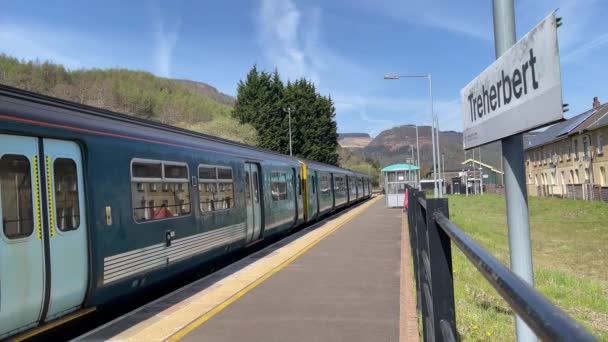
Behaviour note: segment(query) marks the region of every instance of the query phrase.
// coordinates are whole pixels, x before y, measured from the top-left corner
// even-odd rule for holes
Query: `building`
[[[386,194],[385,199],[387,207],[403,207],[405,196],[405,188],[406,184],[412,187],[417,187],[419,175],[419,167],[411,164],[396,164],[385,167],[381,170],[384,180],[384,189]]]
[[[526,181],[529,195],[536,196],[552,196],[594,200],[608,200],[608,180],[606,172],[608,168],[608,156],[604,153],[607,149],[608,133],[608,104],[601,104],[596,96],[593,101],[592,109],[549,127],[544,131],[527,135],[524,142],[526,170]]]

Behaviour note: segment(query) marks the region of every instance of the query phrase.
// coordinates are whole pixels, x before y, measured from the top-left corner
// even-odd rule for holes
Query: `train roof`
[[[169,143],[187,148],[200,149],[202,143],[213,152],[233,155],[245,158],[266,158],[291,164],[296,166],[301,161],[321,171],[339,172],[351,175],[368,176],[350,170],[301,158],[292,157],[273,151],[185,129],[154,121],[53,97],[40,94],[0,84],[0,108],[28,119],[43,120],[57,126],[73,125],[79,128],[85,128],[87,132],[97,129],[110,132],[121,137],[129,138],[133,137],[139,140],[154,139],[154,141]]]
[[[233,153],[224,153],[251,157],[251,153],[258,158],[264,157],[297,165],[297,159],[272,151],[185,129],[149,120],[52,97],[0,84],[0,108],[4,111],[8,110],[14,114],[29,119],[38,119],[55,125],[73,125],[79,128],[98,129],[121,135],[125,137],[149,139],[153,138],[155,141],[175,144],[196,149],[203,142],[215,152],[228,152],[231,148]]]

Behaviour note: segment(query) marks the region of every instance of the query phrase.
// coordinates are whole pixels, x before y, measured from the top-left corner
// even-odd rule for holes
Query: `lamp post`
[[[431,131],[432,135],[432,143],[433,151],[432,155],[433,163],[433,169],[434,197],[439,197],[439,191],[437,183],[437,161],[435,135],[435,129],[434,131],[435,123],[435,114],[433,108],[432,83],[432,75],[428,74],[429,75],[385,75],[383,79],[392,80],[396,80],[402,78],[426,78],[429,82],[429,100],[432,123]],[[420,182],[419,187],[420,189]]]
[[[289,131],[289,146],[290,156],[292,156],[292,139],[291,122],[291,109],[289,106],[287,109],[288,113]]]

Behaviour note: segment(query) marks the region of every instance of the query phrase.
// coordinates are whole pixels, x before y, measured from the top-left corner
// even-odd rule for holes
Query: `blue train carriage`
[[[3,225],[0,236],[0,339],[63,317],[72,318],[119,297],[131,294],[150,284],[159,282],[231,250],[291,228],[304,220],[300,163],[293,158],[172,127],[39,95],[0,85],[0,217]]]

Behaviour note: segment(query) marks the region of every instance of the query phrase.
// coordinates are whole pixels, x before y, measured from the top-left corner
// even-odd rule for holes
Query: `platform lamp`
[[[432,121],[432,127],[431,131],[432,135],[432,145],[433,173],[434,193],[434,197],[436,198],[440,197],[440,191],[437,184],[437,161],[436,150],[435,129],[435,125],[436,119],[435,114],[433,108],[432,85],[432,75],[428,74],[429,75],[385,75],[383,79],[390,80],[395,80],[403,78],[426,78],[429,82],[429,102]],[[418,167],[420,167],[419,150],[418,140],[417,142],[418,154]],[[421,190],[420,180],[418,183],[419,184],[418,188]],[[417,131],[417,124],[416,129]]]

